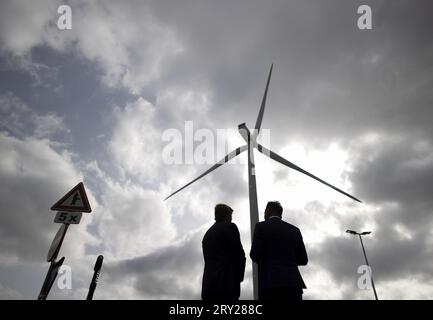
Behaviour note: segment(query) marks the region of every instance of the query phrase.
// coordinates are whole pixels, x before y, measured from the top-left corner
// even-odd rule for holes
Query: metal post
[[[58,270],[62,265],[66,257],[62,257],[59,261],[51,261],[50,266],[39,294],[37,300],[46,300],[47,297],[58,274]]]
[[[97,283],[99,278],[99,276],[103,261],[103,256],[101,255],[99,255],[95,264],[94,269],[94,274],[90,285],[88,294],[86,300],[91,300],[93,299],[93,295],[96,288]]]
[[[372,275],[372,270],[369,264],[366,253],[363,243],[362,239],[362,235],[360,234],[358,234],[361,244],[362,248],[366,263],[369,268],[371,281],[372,286],[376,301],[378,298],[374,283],[373,274]]]

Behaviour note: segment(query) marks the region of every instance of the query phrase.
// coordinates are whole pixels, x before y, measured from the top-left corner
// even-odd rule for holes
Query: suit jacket
[[[243,280],[246,260],[244,251],[240,240],[240,236],[238,228],[234,223],[216,222],[206,233],[203,239],[202,246],[205,266],[204,270],[202,288],[202,299],[206,300],[213,299],[238,299],[240,295],[240,284]]]
[[[296,227],[290,224],[285,222],[279,218],[271,218],[266,221],[257,223],[255,227],[250,255],[251,259],[258,264],[259,282],[259,291],[282,287],[291,288],[307,288],[298,269],[298,265],[307,265],[308,259],[300,230]]]

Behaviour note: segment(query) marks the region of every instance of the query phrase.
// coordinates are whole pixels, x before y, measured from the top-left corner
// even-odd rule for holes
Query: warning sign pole
[[[45,300],[48,295],[57,276],[59,269],[62,265],[66,257],[62,257],[59,261],[56,261],[57,257],[70,224],[78,224],[80,221],[82,212],[90,212],[92,211],[82,182],[80,182],[51,207],[51,210],[61,211],[55,217],[54,222],[62,224],[55,236],[50,247],[47,257],[47,262],[50,262],[50,266],[38,297],[38,300]]]

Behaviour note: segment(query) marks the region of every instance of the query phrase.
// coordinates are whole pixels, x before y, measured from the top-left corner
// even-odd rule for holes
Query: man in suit
[[[255,227],[250,255],[251,259],[258,264],[259,290],[259,299],[264,300],[302,300],[303,289],[306,287],[298,268],[299,265],[307,265],[308,259],[302,236],[300,230],[296,227],[282,220],[282,215],[283,209],[280,203],[276,201],[274,202],[268,202],[265,212],[265,221],[257,223]]]
[[[246,260],[244,251],[241,243],[239,230],[235,224],[231,223],[233,210],[228,206],[224,204],[217,204],[215,207],[215,222],[206,233],[202,242],[202,246],[205,265],[204,270],[202,286],[202,300],[238,300],[240,296],[240,284],[243,280]]]

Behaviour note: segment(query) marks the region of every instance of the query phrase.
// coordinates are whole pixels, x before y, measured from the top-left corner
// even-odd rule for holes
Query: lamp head
[[[346,230],[346,233],[353,234],[353,235],[357,235],[358,233],[356,231],[350,230]]]

